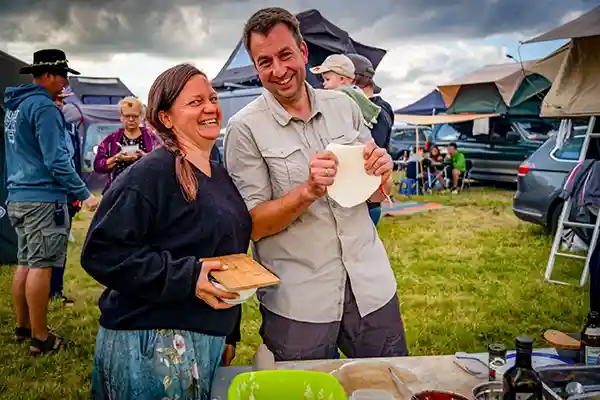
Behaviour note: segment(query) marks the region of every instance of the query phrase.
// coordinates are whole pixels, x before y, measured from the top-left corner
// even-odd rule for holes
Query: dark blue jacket
[[[5,110],[5,135],[7,190],[8,194],[7,201],[24,202],[53,202],[66,203],[68,193],[78,200],[85,200],[90,196],[90,192],[73,167],[70,155],[66,146],[64,117],[45,88],[35,84],[28,84],[6,89],[4,98]]]
[[[379,96],[375,96],[369,100],[381,107],[381,110],[376,121],[371,130],[371,135],[378,146],[387,150],[389,146],[392,128],[394,123],[394,114],[391,105]]]

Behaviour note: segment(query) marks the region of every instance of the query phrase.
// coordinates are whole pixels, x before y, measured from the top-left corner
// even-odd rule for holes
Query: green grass
[[[489,342],[500,342],[512,347],[513,338],[521,333],[537,338],[539,345],[544,345],[541,335],[548,328],[570,331],[580,330],[589,304],[589,290],[543,283],[543,276],[552,238],[543,235],[540,228],[519,221],[511,211],[512,191],[472,188],[459,195],[432,195],[425,199],[448,204],[450,208],[404,217],[384,217],[378,229],[387,249],[398,281],[398,289],[410,350],[413,355],[451,354],[457,351],[483,351]],[[33,358],[28,355],[27,345],[12,343],[14,321],[10,291],[12,268],[0,267],[0,399],[89,399],[91,369],[98,315],[97,300],[102,288],[79,267],[79,254],[91,215],[84,213],[73,223],[76,242],[69,247],[69,264],[65,277],[66,293],[76,300],[75,306],[67,310],[56,303],[51,305],[49,320],[52,328],[77,342],[76,347],[51,356]],[[256,302],[244,303],[242,337],[235,364],[248,364],[259,341],[260,318]],[[582,266],[579,262],[557,263],[555,278],[577,282]]]

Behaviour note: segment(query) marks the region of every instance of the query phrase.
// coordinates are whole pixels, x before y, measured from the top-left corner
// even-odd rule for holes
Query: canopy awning
[[[423,115],[395,114],[395,121],[403,121],[415,125],[430,125],[443,124],[456,123],[476,120],[478,119],[489,118],[499,116],[499,114],[462,114],[440,115],[431,115],[429,116]]]

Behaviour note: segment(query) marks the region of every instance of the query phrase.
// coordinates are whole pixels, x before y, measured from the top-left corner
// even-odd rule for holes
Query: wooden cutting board
[[[576,350],[580,349],[581,345],[580,341],[573,338],[562,332],[555,330],[547,330],[544,334],[544,338],[552,345],[556,348]]]
[[[212,271],[211,274],[215,279],[229,291],[238,291],[247,289],[258,288],[275,285],[279,283],[279,279],[273,274],[247,254],[235,254],[225,256],[209,258],[204,258],[205,261],[217,260],[229,268],[224,271]]]

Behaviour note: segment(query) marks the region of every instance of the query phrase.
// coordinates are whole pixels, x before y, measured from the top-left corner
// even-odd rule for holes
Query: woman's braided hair
[[[196,199],[198,188],[198,182],[193,166],[185,157],[178,142],[177,137],[173,130],[164,126],[159,117],[159,113],[169,111],[186,84],[194,76],[198,75],[207,76],[201,71],[190,64],[180,64],[161,73],[156,79],[150,89],[148,98],[147,119],[151,125],[155,128],[163,142],[163,146],[175,155],[175,166],[177,179],[181,187],[184,196],[188,202]]]

